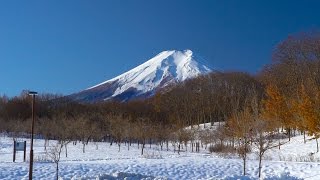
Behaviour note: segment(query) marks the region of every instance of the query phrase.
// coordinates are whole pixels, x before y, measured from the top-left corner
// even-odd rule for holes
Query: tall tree
[[[289,140],[290,142],[291,133],[291,128],[295,127],[294,126],[294,122],[292,116],[292,112],[290,106],[292,104],[288,104],[288,102],[284,96],[283,96],[275,85],[271,84],[269,84],[266,88],[266,98],[263,102],[264,106],[263,113],[264,118],[270,121],[276,120],[281,126],[286,128],[288,132],[287,132],[289,136]],[[279,149],[280,147],[280,138],[279,140]]]

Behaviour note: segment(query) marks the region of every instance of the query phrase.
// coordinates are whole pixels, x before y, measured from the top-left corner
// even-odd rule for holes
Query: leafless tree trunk
[[[65,157],[68,157],[67,144],[65,144]]]
[[[59,176],[59,163],[63,146],[65,145],[64,142],[58,142],[55,146],[51,148],[46,152],[49,157],[56,165],[56,179],[58,180]]]

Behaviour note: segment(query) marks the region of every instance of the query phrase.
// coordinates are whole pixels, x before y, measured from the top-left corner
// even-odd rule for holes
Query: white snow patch
[[[216,154],[210,154],[202,148],[200,153],[192,153],[189,147],[187,152],[183,152],[179,155],[173,152],[173,148],[171,143],[167,152],[165,148],[162,152],[159,147],[154,145],[151,148],[146,144],[145,155],[141,157],[141,146],[139,150],[136,143],[131,145],[129,152],[126,145],[122,144],[120,152],[118,152],[118,146],[104,142],[96,143],[90,142],[86,149],[86,153],[82,153],[82,144],[78,142],[75,146],[72,143],[68,145],[68,157],[65,157],[65,150],[63,149],[60,165],[60,174],[61,179],[258,179],[258,161],[255,152],[250,155],[247,164],[247,176],[242,176],[242,160],[237,158],[231,159],[223,158]],[[296,136],[289,142],[283,145],[280,150],[276,148],[268,151],[263,162],[262,175],[264,179],[311,179],[316,180],[320,179],[320,153],[316,153],[316,143],[311,136],[305,145],[303,142],[303,136]],[[23,152],[18,152],[16,164],[12,162],[13,139],[3,135],[0,139],[0,179],[28,179],[28,174],[29,166],[28,162],[22,162],[23,156]],[[46,160],[44,146],[44,140],[36,139],[34,142],[35,160],[34,169],[34,179],[54,179],[55,175],[55,165]],[[27,154],[29,154],[29,146],[30,140],[26,138],[27,142]],[[51,146],[57,142],[52,140],[49,145]]]

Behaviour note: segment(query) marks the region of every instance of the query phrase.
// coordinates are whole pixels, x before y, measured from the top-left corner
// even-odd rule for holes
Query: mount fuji
[[[69,98],[75,101],[92,103],[95,102],[111,100],[115,100],[124,102],[133,99],[150,97],[158,91],[176,83],[182,82],[188,79],[194,78],[200,75],[206,74],[212,71],[209,67],[202,63],[204,60],[196,55],[190,50],[179,51],[175,50],[171,50],[169,51],[164,51],[142,64],[114,78],[101,83],[75,94],[70,95]]]

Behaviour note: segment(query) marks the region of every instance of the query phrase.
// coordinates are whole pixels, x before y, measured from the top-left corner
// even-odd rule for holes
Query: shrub
[[[209,148],[208,147],[210,153],[214,153],[212,152],[219,153],[232,153],[236,150],[231,146],[230,146],[222,144],[216,144],[214,145],[210,145]]]

